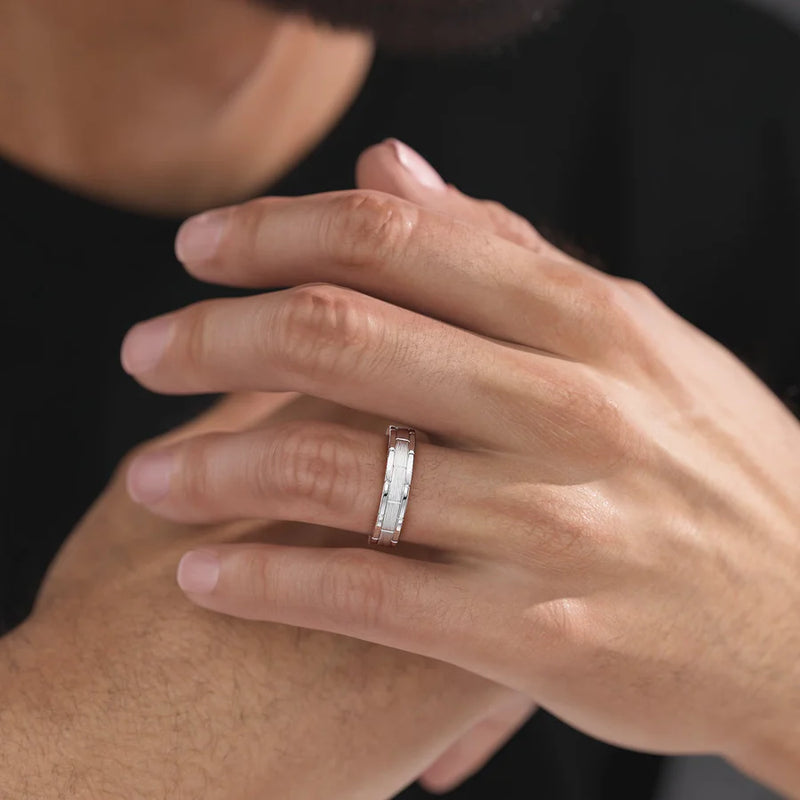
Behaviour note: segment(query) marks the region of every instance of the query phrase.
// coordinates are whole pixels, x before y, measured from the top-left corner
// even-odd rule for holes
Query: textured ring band
[[[398,543],[407,507],[413,471],[416,439],[416,431],[411,428],[391,425],[387,428],[388,448],[387,464],[383,488],[375,527],[369,538],[370,543],[393,547]]]

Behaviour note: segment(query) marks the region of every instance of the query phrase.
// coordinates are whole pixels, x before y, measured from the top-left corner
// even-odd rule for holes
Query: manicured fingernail
[[[151,505],[159,502],[169,493],[171,479],[175,469],[175,458],[170,452],[151,452],[138,457],[130,466],[127,475],[127,483],[128,493],[134,501],[146,505]]]
[[[121,363],[126,372],[130,374],[138,374],[147,371],[155,366],[161,358],[172,336],[173,320],[172,315],[166,315],[136,325],[128,332],[123,342],[121,353]]]
[[[387,143],[391,145],[398,161],[417,182],[427,188],[438,191],[446,190],[447,184],[430,164],[421,156],[406,144],[396,139],[387,139]]]
[[[215,255],[230,215],[230,209],[221,209],[203,213],[187,220],[178,231],[175,244],[175,252],[178,259],[183,263],[207,261]]]
[[[220,561],[214,553],[204,550],[188,552],[182,558],[177,569],[177,581],[181,589],[186,593],[203,595],[211,593],[216,587],[220,572]]]

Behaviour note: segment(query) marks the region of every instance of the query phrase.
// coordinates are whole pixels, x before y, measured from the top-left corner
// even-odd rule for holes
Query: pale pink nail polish
[[[177,569],[177,581],[181,589],[186,593],[203,595],[211,593],[216,587],[220,572],[220,560],[214,553],[204,550],[187,552],[182,558]]]
[[[447,184],[430,164],[414,150],[399,140],[393,138],[386,140],[392,147],[399,162],[418,183],[426,188],[438,191],[442,191],[447,188]]]
[[[189,219],[181,226],[176,237],[175,246],[176,257],[183,263],[201,262],[209,260],[215,255],[230,216],[230,209],[221,209],[203,213]]]
[[[152,505],[164,499],[169,492],[172,477],[175,467],[175,458],[170,452],[153,452],[141,455],[130,466],[127,476],[127,486],[130,497],[136,502],[146,505]]]
[[[172,315],[167,315],[135,325],[127,334],[123,342],[121,354],[121,363],[126,372],[133,375],[145,372],[154,367],[161,358],[171,338],[174,320]]]

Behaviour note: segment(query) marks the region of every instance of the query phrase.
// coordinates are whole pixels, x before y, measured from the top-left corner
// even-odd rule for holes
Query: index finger
[[[177,250],[188,270],[201,279],[222,284],[267,288],[319,282],[336,283],[492,338],[580,360],[590,351],[605,308],[611,278],[582,264],[551,258],[450,216],[382,192],[356,189],[294,198],[264,198],[190,219],[178,235]]]

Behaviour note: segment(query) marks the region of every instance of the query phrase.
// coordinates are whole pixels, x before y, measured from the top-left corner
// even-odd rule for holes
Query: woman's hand
[[[417,446],[414,480],[399,553],[365,549],[323,549],[261,545],[213,546],[182,560],[181,586],[197,604],[226,613],[337,632],[445,660],[517,689],[580,728],[611,742],[657,752],[719,752],[785,791],[800,792],[800,426],[774,396],[732,355],[669,310],[642,286],[603,275],[555,250],[522,221],[491,205],[498,229],[491,234],[472,220],[488,207],[433,182],[412,202],[372,190],[261,200],[188,222],[179,240],[179,253],[192,273],[206,280],[250,286],[298,286],[283,292],[195,305],[132,331],[123,350],[125,365],[144,385],[161,392],[197,392],[245,389],[299,391],[419,428],[431,437]],[[199,522],[266,515],[368,534],[374,522],[386,459],[386,438],[376,431],[328,423],[267,426],[259,431],[198,437],[135,464],[128,478],[132,494],[159,514]],[[387,143],[364,158],[389,160],[392,148]],[[408,551],[408,544],[432,548],[435,557]]]

